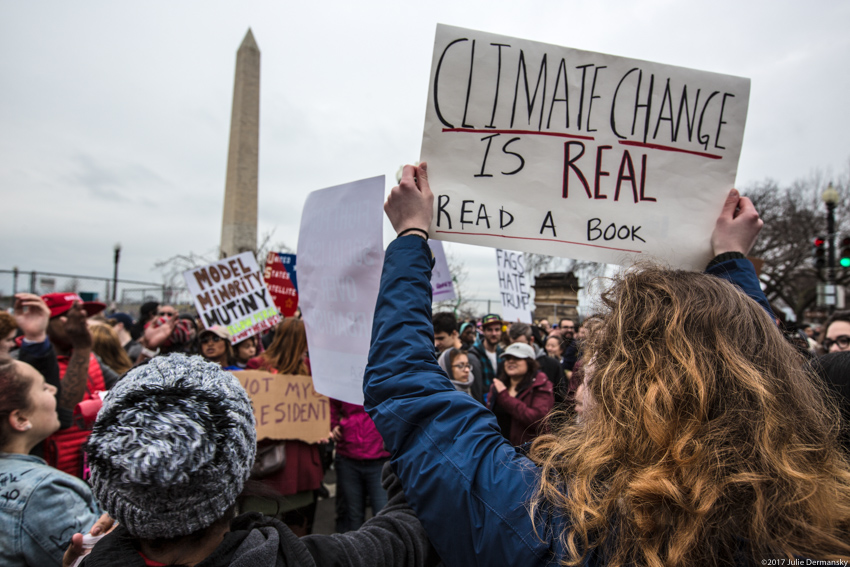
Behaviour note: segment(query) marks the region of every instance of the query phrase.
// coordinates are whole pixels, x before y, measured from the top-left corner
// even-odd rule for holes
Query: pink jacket
[[[385,450],[383,440],[374,425],[372,420],[365,411],[363,406],[352,404],[331,398],[330,402],[331,416],[331,430],[339,425],[342,437],[336,444],[336,450],[338,454],[347,458],[359,460],[371,460],[390,457],[390,453]]]

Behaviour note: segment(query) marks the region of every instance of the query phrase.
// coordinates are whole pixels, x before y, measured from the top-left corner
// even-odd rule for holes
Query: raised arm
[[[526,505],[537,483],[537,469],[502,437],[493,414],[469,396],[456,391],[437,363],[432,340],[430,271],[433,257],[423,237],[411,234],[398,238],[387,248],[372,332],[372,341],[364,385],[365,405],[392,456],[392,465],[401,480],[407,498],[446,566],[463,565],[543,565],[552,557],[546,534],[535,536]],[[432,216],[433,195],[428,184],[427,168],[424,164],[418,168],[406,165],[400,184],[392,190],[384,208],[398,234],[410,229],[427,230]]]
[[[384,206],[385,211],[398,235],[411,229],[416,232],[423,231],[427,234],[433,217],[433,204],[434,196],[430,188],[427,171],[427,163],[423,163],[419,166],[406,165],[403,169],[403,173],[398,185],[393,188]]]
[[[89,378],[89,367],[92,350],[92,338],[86,323],[87,315],[80,302],[76,302],[67,313],[67,321],[65,325],[65,332],[72,347],[72,351],[65,374],[62,380],[58,400],[58,408],[73,412],[74,408],[84,397]]]
[[[736,189],[732,189],[727,197],[711,237],[711,243],[715,257],[708,266],[705,272],[724,278],[740,287],[746,294],[761,305],[772,319],[776,318],[764,293],[761,288],[759,279],[751,262],[745,258],[754,244],[764,224],[750,199],[746,197],[742,197]]]

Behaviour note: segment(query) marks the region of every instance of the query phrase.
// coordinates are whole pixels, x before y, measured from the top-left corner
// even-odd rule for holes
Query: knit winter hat
[[[146,365],[133,369],[107,394],[87,444],[93,493],[106,511],[127,528],[133,536],[147,539],[176,537],[190,534],[207,527],[222,516],[234,503],[250,473],[256,453],[255,422],[250,401],[244,389],[233,375],[198,356],[172,355],[153,359]]]

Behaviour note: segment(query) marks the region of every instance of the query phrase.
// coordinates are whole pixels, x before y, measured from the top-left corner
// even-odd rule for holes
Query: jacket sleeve
[[[28,565],[61,565],[64,553],[75,533],[88,533],[99,517],[101,513],[89,489],[82,481],[63,474],[54,473],[45,477],[33,491],[23,512],[22,523],[23,532],[30,541],[24,547]]]
[[[526,506],[539,482],[539,472],[532,462],[517,452],[501,435],[494,415],[469,396],[455,390],[436,362],[431,335],[431,252],[426,242],[415,234],[395,239],[387,249],[372,331],[372,339],[364,386],[365,405],[391,453],[393,467],[400,478],[407,497],[446,566],[546,565],[553,557],[549,519],[539,519],[544,531],[536,534]]]
[[[776,317],[761,287],[760,282],[753,265],[747,258],[736,258],[716,263],[712,262],[705,272],[727,280],[737,286],[752,299],[758,303],[767,313],[773,321],[776,321]]]
[[[524,401],[508,395],[506,391],[501,394],[496,394],[497,398],[496,403],[502,406],[516,423],[525,429],[529,426],[544,418],[551,410],[554,404],[554,398],[552,385],[547,379],[546,384],[530,393],[529,405]]]
[[[315,560],[316,564],[322,566],[344,565],[351,567],[425,567],[437,565],[440,559],[426,534],[424,529],[406,500],[400,481],[387,462],[382,470],[382,484],[388,495],[388,503],[379,513],[356,531],[326,536],[306,536],[301,539]]]

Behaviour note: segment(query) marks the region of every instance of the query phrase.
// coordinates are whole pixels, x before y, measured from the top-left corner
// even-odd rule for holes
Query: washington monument
[[[249,27],[237,53],[233,100],[220,249],[220,257],[226,257],[247,251],[255,252],[257,245],[259,109],[260,52]]]

